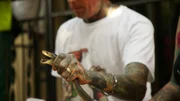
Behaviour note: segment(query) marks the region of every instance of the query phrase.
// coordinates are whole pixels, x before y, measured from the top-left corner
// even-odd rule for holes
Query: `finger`
[[[71,59],[71,63],[77,63],[78,61],[75,55],[73,54],[69,54],[69,55]]]
[[[63,67],[67,70],[72,71],[74,71],[75,67],[76,66],[78,61],[74,55],[73,54],[69,54],[63,61],[62,59],[61,66]]]
[[[69,54],[65,57],[67,58],[65,58],[61,61],[60,66],[64,68],[67,68],[68,66],[71,62],[71,56]]]
[[[73,73],[70,75],[69,76],[66,80],[69,82],[70,82],[74,81],[77,77],[78,76],[74,74],[76,73]]]
[[[68,70],[72,72],[70,73],[74,73],[77,68],[77,64],[78,60],[76,58],[73,54],[70,54],[71,60],[71,62],[68,67],[67,70],[70,69]]]
[[[66,71],[65,71],[61,74],[61,78],[62,76],[65,80],[66,79],[70,76],[70,72]]]
[[[60,63],[58,69],[58,73],[61,74],[68,69],[65,68],[69,68],[68,67],[71,62],[71,58],[69,54],[65,56],[67,57],[63,59]]]
[[[63,59],[60,64],[62,67],[68,67],[68,66],[71,62],[71,56],[69,54],[66,56],[67,57]]]
[[[67,56],[64,54],[59,54],[55,59],[53,62],[52,67],[53,70],[57,70],[61,61]]]
[[[52,69],[56,71],[58,68],[59,63],[63,60],[60,58],[58,58],[58,55],[53,62],[52,67]]]
[[[68,67],[68,69],[72,70],[70,72],[69,78],[68,76],[67,81],[71,82],[72,81],[77,78],[77,73],[76,72],[78,68],[77,67],[77,63],[75,62],[73,63],[71,63]],[[76,59],[76,61],[77,61],[77,60]],[[72,61],[71,60],[71,62],[72,62]]]

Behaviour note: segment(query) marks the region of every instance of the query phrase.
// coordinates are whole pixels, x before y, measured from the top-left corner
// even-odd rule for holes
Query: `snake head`
[[[42,50],[42,54],[46,56],[47,57],[49,58],[45,59],[41,59],[40,62],[41,64],[45,64],[52,65],[53,62],[56,56],[56,54],[49,52],[45,50]]]

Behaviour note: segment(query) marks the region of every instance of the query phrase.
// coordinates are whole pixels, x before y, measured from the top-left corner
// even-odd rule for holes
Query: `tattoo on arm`
[[[177,85],[170,82],[164,86],[155,96],[152,96],[154,97],[150,100],[148,101],[180,101],[180,87]]]
[[[88,72],[90,73],[88,73],[92,79],[90,84],[95,87],[102,90],[107,92],[112,91],[114,83],[114,79],[112,74],[99,74],[95,72],[89,71]]]
[[[179,15],[178,27],[177,25],[176,40],[175,47],[174,58],[174,62],[176,63],[174,63],[172,76],[170,82],[165,85],[158,93],[154,95],[152,99],[149,101],[180,101],[180,85],[178,85],[177,78],[178,80],[180,79],[179,76],[180,75],[179,72],[180,68],[179,70],[179,63],[178,65],[176,64],[180,62],[177,60],[178,56],[180,53],[180,17]]]
[[[115,91],[114,95],[116,96],[120,96],[121,98],[129,100],[142,101],[142,100],[144,97],[146,90],[146,84],[147,80],[148,70],[146,66],[140,63],[134,62],[135,63],[131,63],[127,65],[125,71],[125,75],[120,76],[116,77],[118,78],[118,83],[116,88]]]
[[[124,75],[120,75],[116,76],[118,80],[117,84],[115,88],[116,89],[113,89],[114,83],[114,79],[112,75],[110,74],[98,75],[94,73],[90,73],[92,78],[93,78],[90,84],[100,89],[101,89],[110,94],[121,99],[128,100],[141,101],[144,97],[146,90],[146,84],[148,72],[148,70],[146,66],[140,63],[134,62],[135,63],[131,63],[126,66],[125,73]],[[112,90],[114,90],[113,93],[112,92],[111,94]]]

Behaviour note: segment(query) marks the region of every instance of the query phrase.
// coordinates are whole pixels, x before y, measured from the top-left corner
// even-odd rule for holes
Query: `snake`
[[[93,101],[93,100],[82,88],[79,83],[77,79],[76,79],[71,83],[73,83],[73,87],[74,86],[76,91],[81,98],[85,101]],[[42,54],[48,57],[50,59],[41,59],[40,62],[41,64],[45,64],[50,65],[52,66],[53,62],[57,56],[57,55],[51,52],[44,50],[42,50]],[[62,54],[64,53],[61,53],[58,55]]]

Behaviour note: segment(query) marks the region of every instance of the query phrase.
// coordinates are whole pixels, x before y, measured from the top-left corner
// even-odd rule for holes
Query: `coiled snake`
[[[85,101],[93,101],[93,100],[82,88],[79,83],[77,79],[73,81],[73,84],[79,96]],[[42,50],[42,54],[50,58],[48,59],[41,59],[40,62],[41,64],[45,64],[52,65],[53,62],[57,55],[53,53],[46,51],[47,50]]]

